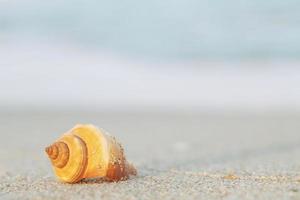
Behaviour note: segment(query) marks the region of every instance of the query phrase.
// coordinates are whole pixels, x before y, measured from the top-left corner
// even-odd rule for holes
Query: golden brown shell
[[[57,177],[63,182],[74,183],[79,181],[84,178],[103,177],[110,181],[116,181],[128,179],[130,175],[136,175],[137,173],[135,168],[130,164],[126,160],[122,146],[117,142],[115,138],[110,136],[101,130],[92,125],[78,125],[66,133],[54,143],[45,149],[46,152],[53,166],[54,171]]]

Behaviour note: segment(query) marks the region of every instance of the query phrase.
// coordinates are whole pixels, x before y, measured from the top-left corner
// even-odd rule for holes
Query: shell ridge
[[[79,140],[83,148],[83,161],[81,171],[80,169],[76,175],[74,175],[75,182],[79,181],[85,172],[87,168],[88,164],[88,149],[86,144],[84,140],[78,136],[73,134],[72,135]]]

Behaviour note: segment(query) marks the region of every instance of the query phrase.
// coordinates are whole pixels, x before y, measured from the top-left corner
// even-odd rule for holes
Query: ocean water
[[[229,1],[221,0],[154,0],[150,1],[136,0],[119,1],[115,0],[108,1],[96,0],[85,1],[79,0],[52,1],[20,0],[2,1],[0,3],[0,44],[16,38],[43,38],[43,40],[62,40],[69,43],[89,48],[94,48],[121,54],[145,57],[176,59],[286,59],[300,59],[300,0],[270,0],[266,1],[256,0],[233,0]]]

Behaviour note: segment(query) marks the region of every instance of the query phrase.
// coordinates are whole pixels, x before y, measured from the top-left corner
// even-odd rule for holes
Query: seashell
[[[45,150],[53,166],[54,171],[56,175],[62,182],[75,183],[85,178],[103,177],[109,181],[119,181],[128,179],[130,175],[136,175],[137,172],[133,165],[128,163],[125,157],[123,148],[116,140],[116,139],[103,131],[92,125],[77,125],[72,129],[66,133],[50,146],[45,148]]]

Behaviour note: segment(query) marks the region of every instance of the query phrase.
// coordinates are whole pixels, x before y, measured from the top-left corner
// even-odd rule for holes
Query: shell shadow
[[[153,168],[149,168],[149,167],[144,166],[139,168],[138,169],[138,173],[136,176],[132,176],[132,174],[127,180],[115,181],[110,181],[108,180],[104,177],[89,178],[83,179],[76,184],[102,184],[119,183],[129,181],[137,181],[145,178],[146,177],[153,176],[157,176],[162,173],[164,173],[167,171],[165,170],[158,170]]]
[[[107,179],[100,177],[96,177],[98,178],[90,178],[82,179],[82,180],[77,183],[79,184],[97,184],[110,183],[110,182],[106,180]]]

